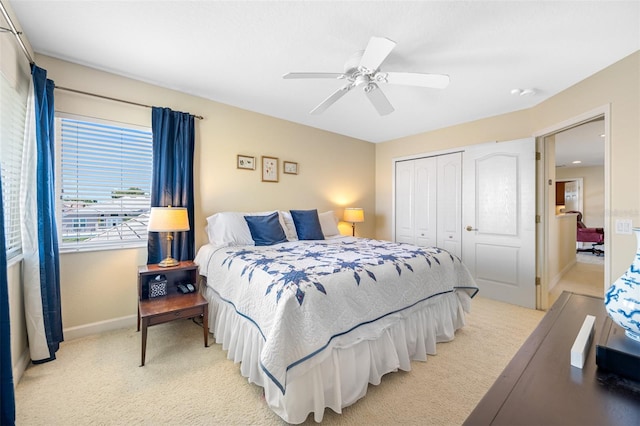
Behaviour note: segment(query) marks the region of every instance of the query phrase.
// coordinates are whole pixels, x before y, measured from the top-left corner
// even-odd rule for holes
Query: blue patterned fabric
[[[291,215],[295,226],[297,235],[299,240],[324,240],[324,235],[320,223],[317,210],[290,210]]]
[[[450,295],[446,303],[457,300],[456,291],[463,291],[473,298],[478,289],[473,279],[458,257],[440,249],[349,237],[328,240],[288,242],[270,246],[242,246],[217,248],[195,258],[201,273],[208,277],[207,285],[223,303],[229,304],[238,314],[251,322],[264,340],[260,357],[261,370],[285,393],[287,376],[291,370],[302,371],[308,366],[322,361],[334,345],[348,345],[359,339],[375,339],[384,329],[436,297]]]
[[[55,353],[59,348],[59,344],[64,340],[62,323],[61,306],[59,252],[57,230],[55,218],[55,172],[54,168],[55,160],[54,99],[54,82],[47,78],[47,71],[32,64],[32,76],[34,88],[37,156],[37,168],[36,172],[38,209],[38,248],[40,264],[40,287],[45,333],[50,357],[41,359],[31,359],[35,363],[47,362],[55,359]]]
[[[260,246],[271,245],[286,242],[287,240],[285,233],[279,221],[278,211],[265,216],[243,216],[248,225],[253,240],[256,246]]]
[[[274,279],[266,288],[265,297],[273,292],[276,304],[286,290],[294,292],[298,303],[302,305],[307,291],[317,291],[326,294],[326,290],[321,283],[322,277],[344,271],[357,287],[364,278],[377,282],[374,266],[386,265],[392,267],[399,279],[404,274],[415,272],[409,260],[422,259],[430,268],[433,263],[440,264],[441,260],[434,254],[446,253],[452,263],[456,261],[456,257],[443,250],[435,248],[426,249],[407,245],[374,240],[368,240],[368,249],[365,253],[358,242],[345,242],[341,244],[328,245],[320,243],[307,243],[301,246],[281,246],[269,252],[256,252],[251,250],[229,251],[229,255],[222,264],[228,267],[237,259],[243,260],[245,264],[240,276],[246,276],[250,283],[256,270],[264,271]],[[311,259],[314,261],[305,266],[300,266],[300,259]]]
[[[195,142],[194,117],[187,113],[177,112],[167,108],[152,107],[153,158],[153,165],[151,195],[151,206],[165,206],[183,207],[187,209],[188,219],[192,230],[194,225],[193,165],[194,146]],[[174,237],[171,256],[178,260],[193,260],[195,253],[195,246],[194,231],[178,232]],[[159,262],[170,254],[161,254],[163,246],[160,233],[150,232],[148,238],[148,264],[154,264]]]

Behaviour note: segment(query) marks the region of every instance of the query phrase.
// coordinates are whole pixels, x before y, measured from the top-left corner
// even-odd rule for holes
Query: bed
[[[436,342],[451,341],[456,330],[463,326],[473,297],[479,291],[467,269],[457,257],[441,249],[339,235],[334,212],[317,213],[314,209],[302,211],[248,213],[232,212],[218,213],[208,218],[207,232],[210,242],[201,247],[195,259],[205,283],[201,288],[209,304],[209,329],[233,362],[240,363],[240,372],[251,382],[263,387],[267,405],[286,422],[300,424],[313,412],[315,421],[320,422],[327,407],[338,413],[364,396],[369,383],[377,385],[384,374],[402,369],[409,372],[412,360],[425,361],[428,354],[436,354]]]

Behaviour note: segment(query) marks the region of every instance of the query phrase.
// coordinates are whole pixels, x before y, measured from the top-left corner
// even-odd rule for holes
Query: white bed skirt
[[[288,372],[285,395],[264,373],[260,367],[260,355],[263,343],[262,337],[253,322],[237,314],[233,306],[220,300],[214,291],[205,286],[205,296],[209,303],[209,330],[228,353],[227,357],[240,365],[240,373],[251,382],[263,387],[267,404],[276,414],[289,423],[298,424],[305,421],[309,413],[313,412],[315,422],[322,422],[325,406],[340,414],[342,408],[350,405],[366,395],[368,383],[379,385],[383,374],[399,370],[410,371],[410,360],[426,361],[427,355],[436,354],[436,343],[453,340],[455,331],[465,325],[465,312],[469,313],[471,299],[466,291],[457,291],[440,295],[401,312],[363,326],[333,341],[321,356],[317,356]]]

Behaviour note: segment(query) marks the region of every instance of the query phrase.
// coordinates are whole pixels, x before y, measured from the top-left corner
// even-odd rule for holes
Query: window
[[[22,153],[23,155],[25,121],[28,92],[28,76],[16,75],[13,83],[0,71],[0,171],[2,178],[2,193],[4,212],[4,221],[5,237],[7,260],[22,254],[21,231],[20,192]]]
[[[56,119],[57,133],[57,154],[59,163],[57,181],[58,200],[57,211],[61,251],[84,250],[145,246],[147,242],[147,229],[150,206],[150,192],[152,169],[152,134],[150,129],[90,119],[58,115]]]

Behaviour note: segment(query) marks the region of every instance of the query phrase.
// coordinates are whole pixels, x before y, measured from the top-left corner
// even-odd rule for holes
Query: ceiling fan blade
[[[450,79],[448,75],[440,74],[425,74],[419,73],[397,72],[380,73],[387,75],[381,80],[391,84],[407,85],[443,89],[448,86]]]
[[[393,49],[397,43],[387,38],[374,36],[370,39],[361,59],[359,65],[360,67],[372,72],[376,71]]]
[[[387,115],[394,111],[393,107],[384,94],[376,84],[370,83],[365,90],[367,96],[380,115]]]
[[[309,114],[316,114],[314,115],[320,114],[323,112],[339,99],[343,96],[350,90],[355,86],[350,83],[340,88],[334,92],[327,98],[312,110]]]
[[[344,78],[344,74],[340,73],[333,73],[311,72],[290,72],[283,75],[282,79],[303,79],[307,78],[311,79],[320,78],[333,79],[337,79]]]

